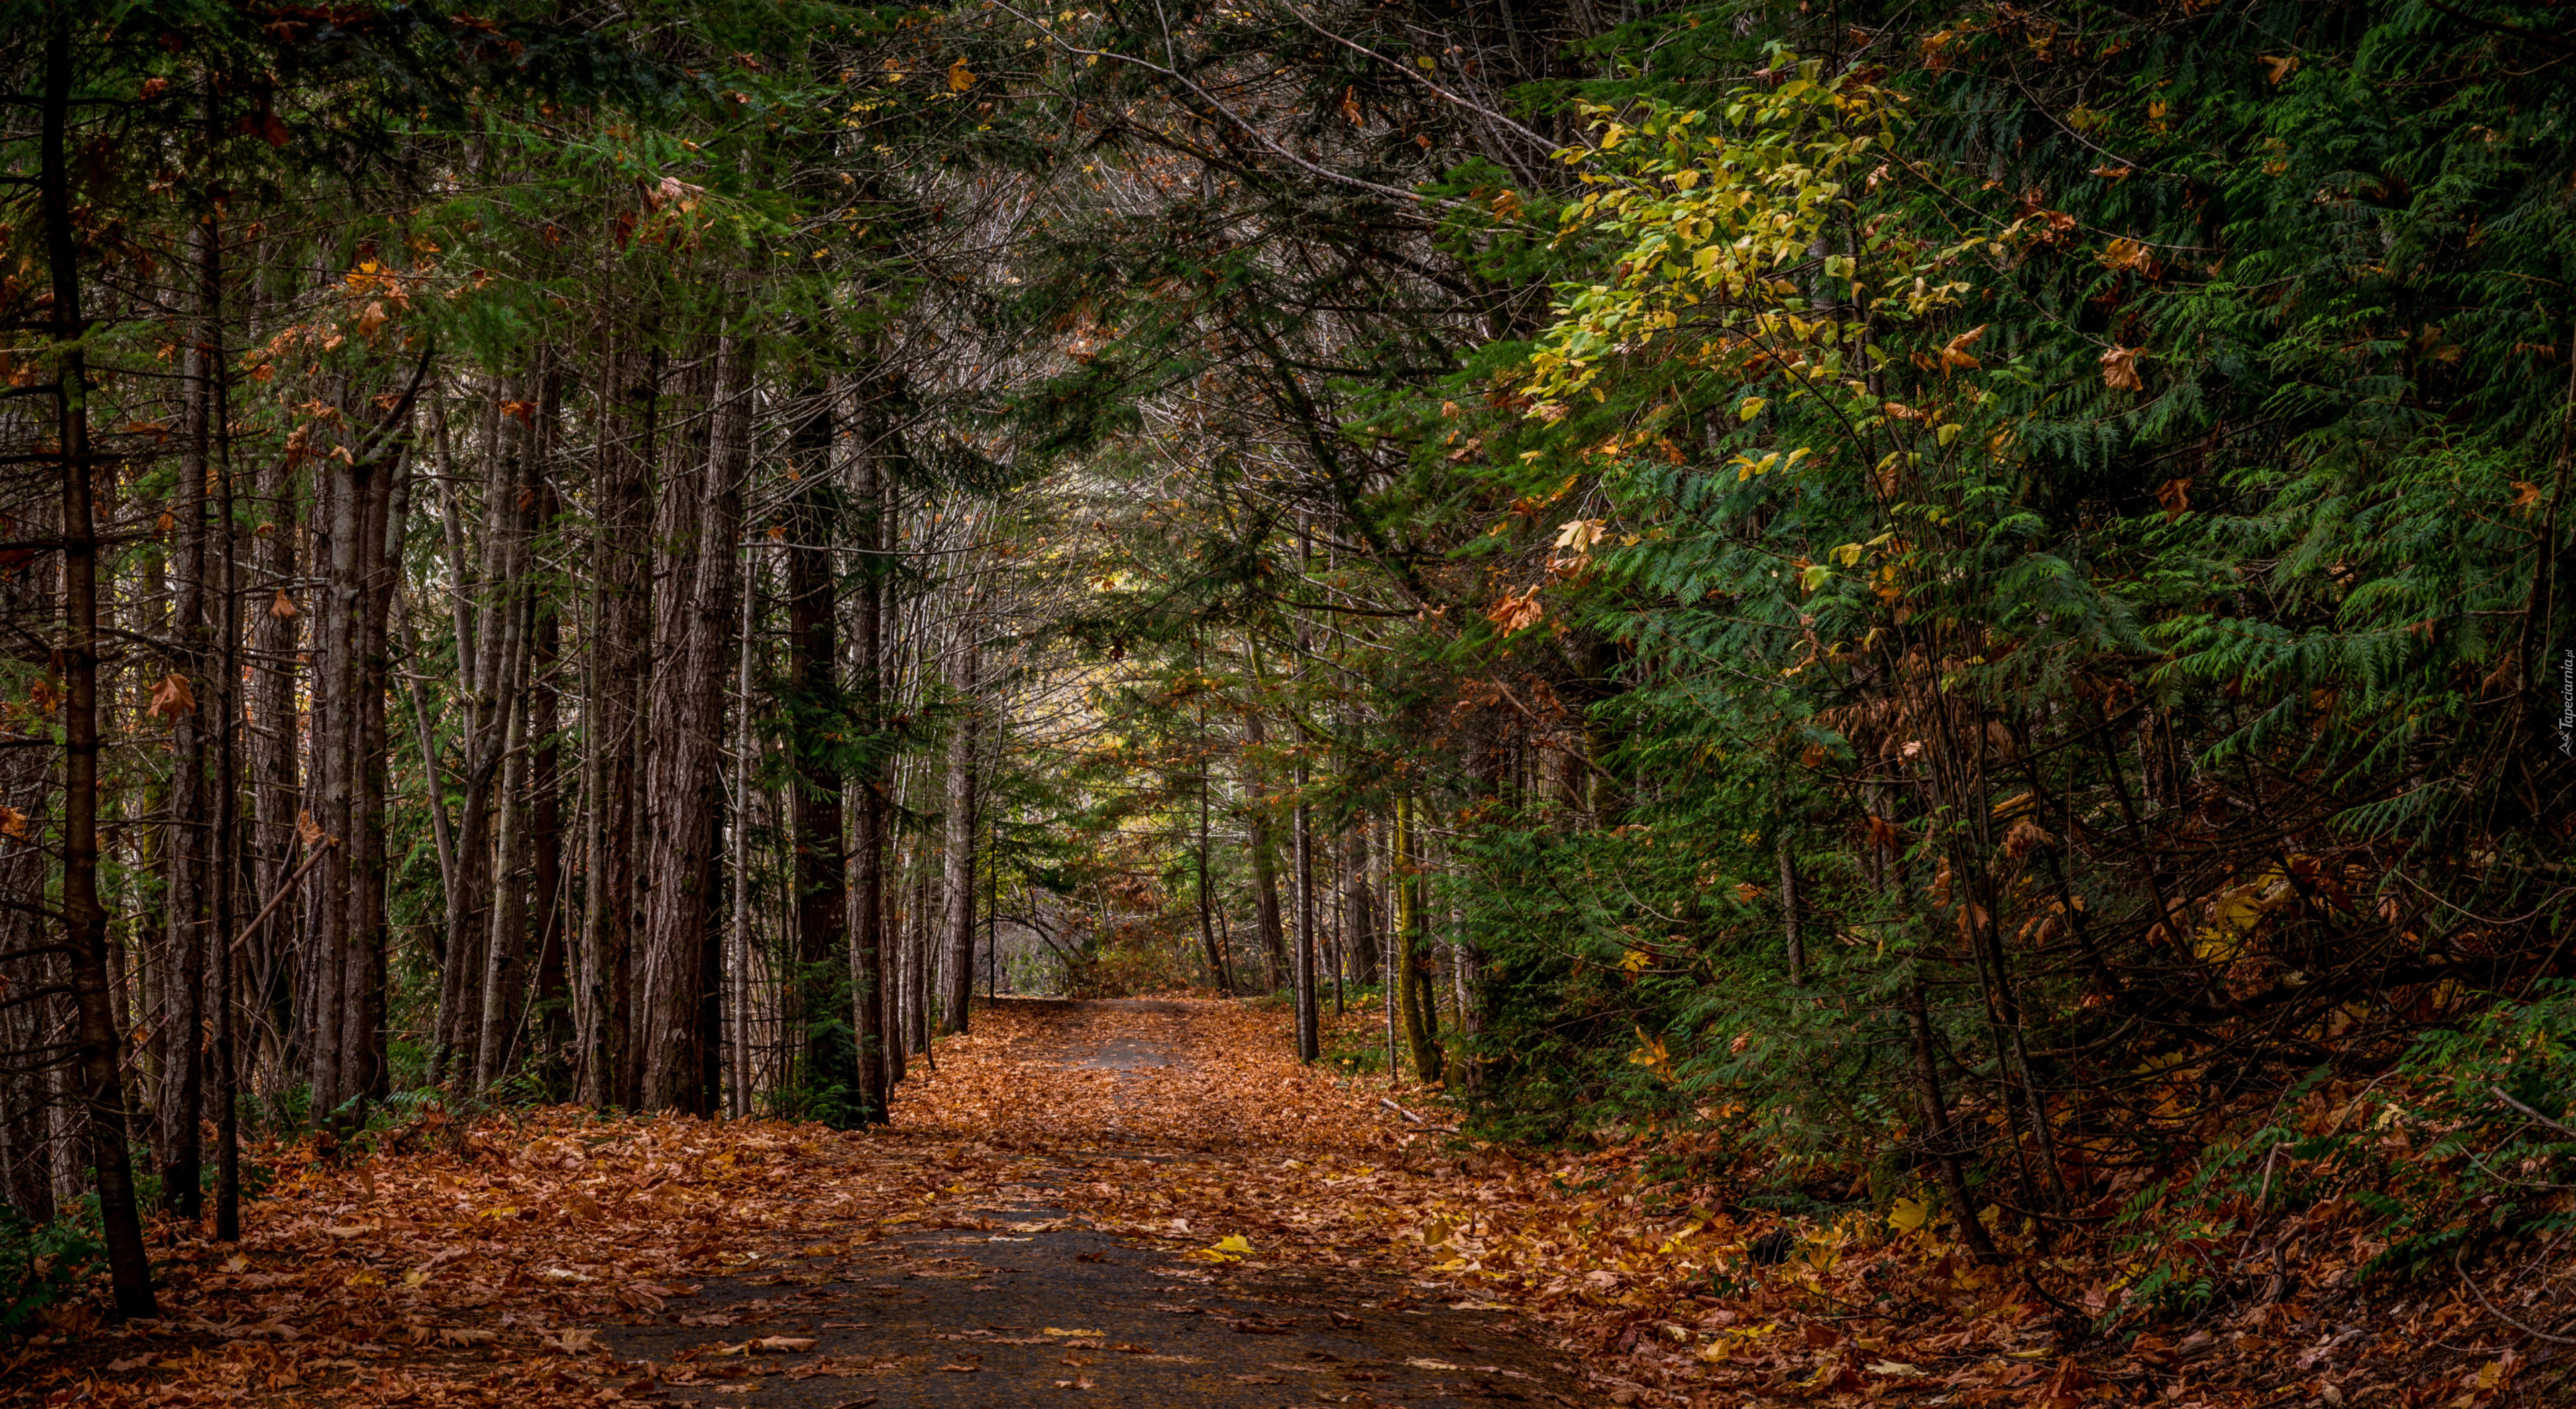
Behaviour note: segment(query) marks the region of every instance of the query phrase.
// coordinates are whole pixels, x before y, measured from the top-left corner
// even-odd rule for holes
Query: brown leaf
[[[2190,509],[2189,491],[2193,480],[2187,477],[2167,480],[2157,489],[2157,502],[2165,511],[2168,522],[2178,519],[2180,515]]]
[[[281,620],[290,620],[297,616],[298,611],[290,595],[281,587],[276,592],[269,611],[273,618]]]
[[[1544,608],[1537,598],[1538,587],[1534,585],[1517,594],[1507,594],[1484,613],[1487,619],[1500,628],[1505,637],[1534,625],[1544,617]]]
[[[0,837],[21,841],[27,840],[27,820],[26,815],[12,807],[0,803]]]
[[[1939,355],[1940,369],[1945,379],[1953,369],[1978,369],[1982,364],[1967,349],[1981,339],[1990,325],[1980,325],[1951,339],[1942,349]]]
[[[1865,814],[1866,822],[1874,844],[1892,853],[1900,848],[1904,835],[1901,829],[1891,822],[1874,814]]]
[[[147,712],[163,716],[175,722],[179,717],[195,713],[196,705],[187,680],[175,672],[169,672],[154,689]]]
[[[2058,839],[2029,818],[2025,817],[2017,820],[2009,830],[2004,841],[2004,848],[2008,855],[2019,858],[2038,848],[2056,846]]]
[[[2115,345],[2101,355],[2099,360],[2105,385],[2112,390],[2138,391],[2143,389],[2143,383],[2135,364],[2141,354],[2139,349],[2121,347]]]

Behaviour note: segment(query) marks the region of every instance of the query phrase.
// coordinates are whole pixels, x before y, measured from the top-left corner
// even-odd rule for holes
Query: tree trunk
[[[665,486],[666,543],[682,543],[663,586],[657,637],[673,647],[654,680],[652,716],[653,744],[646,800],[656,819],[650,830],[648,873],[653,877],[636,977],[635,1044],[639,1051],[638,1103],[643,1109],[709,1114],[707,1071],[713,1055],[705,1038],[713,902],[709,886],[720,797],[723,718],[731,649],[743,483],[749,467],[753,344],[741,335],[726,335],[720,342],[707,450],[690,481]],[[673,500],[692,499],[686,522],[674,522]]]
[[[1345,912],[1344,947],[1350,961],[1352,982],[1365,986],[1379,981],[1379,954],[1369,879],[1372,871],[1368,834],[1368,819],[1366,813],[1353,813],[1345,838],[1344,906]]]
[[[1978,1215],[1965,1180],[1964,1167],[1941,1084],[1937,1049],[1931,1028],[1923,985],[1919,977],[1905,984],[1902,999],[1914,1062],[1913,1073],[1930,1145],[1964,1243],[1979,1262],[1994,1262],[2001,1259]]]
[[[949,989],[941,1031],[947,1033],[967,1032],[975,963],[975,846],[977,838],[977,750],[982,702],[978,699],[980,656],[973,625],[968,623],[958,684],[963,710],[949,741],[946,764],[946,834],[945,857],[947,953]]]
[[[566,953],[569,925],[563,911],[563,805],[560,748],[560,693],[552,679],[559,652],[560,616],[553,602],[539,603],[529,682],[530,919],[535,960],[532,1056],[549,1092],[562,1090],[571,1040],[571,997]],[[538,494],[540,524],[551,524],[561,509],[552,487],[541,479]]]
[[[503,1075],[509,1055],[517,990],[521,982],[526,916],[524,858],[528,751],[526,693],[519,685],[528,667],[526,652],[515,650],[504,669],[510,682],[503,687],[509,705],[503,724],[492,874],[493,884],[482,945],[483,969],[478,978],[477,1029],[473,1044],[472,1088],[482,1091]],[[524,630],[514,622],[508,634],[515,640],[524,639]]]
[[[205,1004],[214,841],[208,743],[217,682],[209,617],[208,479],[213,467],[216,293],[209,285],[212,238],[202,220],[189,231],[198,285],[182,365],[182,448],[173,515],[172,674],[205,698],[171,703],[171,770],[163,857],[166,873],[163,914],[168,971],[165,1058],[156,1100],[165,1206],[185,1219],[200,1217],[206,1031],[211,1017]]]
[[[888,837],[887,778],[883,759],[874,750],[856,782],[857,809],[850,862],[852,887],[844,906],[851,923],[848,941],[850,995],[859,1117],[864,1123],[885,1120],[890,1096],[886,1011],[888,995],[884,892]],[[862,575],[853,626],[856,705],[862,727],[872,734],[883,728],[887,663],[886,501],[891,488],[887,465],[900,454],[898,433],[880,425],[854,459],[852,496],[857,512],[852,534],[861,548]]]
[[[1295,922],[1295,961],[1297,1046],[1301,1061],[1312,1062],[1320,1058],[1315,882],[1311,810],[1305,798],[1308,768],[1302,757],[1295,765],[1296,802],[1293,819]]]
[[[52,335],[58,352],[54,395],[61,470],[65,770],[62,845],[62,900],[78,1017],[75,1063],[88,1113],[89,1146],[117,1310],[124,1317],[158,1315],[131,1181],[118,1030],[109,1002],[110,964],[107,918],[98,896],[98,759],[96,537],[92,500],[85,334],[66,142],[71,103],[74,7],[58,6],[48,25],[40,122],[40,202],[52,297]]]
[[[1408,796],[1396,799],[1393,851],[1391,859],[1396,905],[1395,932],[1389,956],[1399,1020],[1417,1079],[1428,1083],[1441,1079],[1442,1063],[1436,1033],[1425,1019],[1428,1006],[1424,907],[1420,882],[1418,842],[1418,803]]]
[[[1289,980],[1289,964],[1280,908],[1275,841],[1264,771],[1256,754],[1266,743],[1266,726],[1257,711],[1244,715],[1242,749],[1238,756],[1242,806],[1254,884],[1256,928],[1263,955],[1266,989],[1277,993]]]
[[[1788,831],[1784,826],[1779,833],[1776,843],[1783,928],[1789,984],[1793,989],[1805,987],[1805,962],[1797,877],[1791,852]]]
[[[836,528],[831,511],[833,432],[830,392],[817,387],[806,394],[818,406],[800,429],[793,466],[804,479],[791,508],[786,570],[789,672],[793,682],[790,803],[795,852],[795,970],[787,990],[786,1020],[801,1037],[800,1083],[809,1091],[854,1087],[858,1076],[857,1052],[850,1033],[842,1029],[836,1014],[844,982],[850,904],[842,796],[845,781],[833,755],[842,703],[837,680],[837,601],[832,543]],[[874,616],[872,599],[860,612]],[[867,554],[872,582],[875,554]]]
[[[616,434],[604,436],[594,480],[597,500],[592,547],[591,639],[586,652],[594,682],[584,714],[590,797],[581,970],[579,1093],[587,1105],[634,1104],[627,1032],[631,993],[629,965],[636,926],[637,781],[645,668],[652,626],[646,535],[647,480],[656,450],[660,358],[617,353],[610,359],[601,393],[617,405]]]
[[[456,478],[452,459],[442,447],[450,575],[458,598],[454,613],[462,713],[461,811],[457,827],[457,884],[447,898],[445,969],[430,1071],[433,1082],[443,1078],[451,1061],[461,1064],[470,1080],[481,1063],[484,982],[489,968],[490,920],[485,907],[494,901],[492,841],[493,790],[517,713],[517,661],[524,648],[524,521],[518,498],[530,471],[528,447],[506,447],[498,398],[484,409],[482,434],[485,475],[484,531],[479,565],[469,568],[456,505]]]

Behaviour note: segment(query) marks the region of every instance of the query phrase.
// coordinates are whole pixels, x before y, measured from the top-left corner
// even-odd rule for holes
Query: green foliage
[[[11,1206],[0,1203],[0,1332],[18,1332],[43,1308],[78,1297],[88,1282],[104,1265],[105,1248],[98,1231],[94,1196],[85,1200],[82,1211],[44,1224],[32,1223]]]

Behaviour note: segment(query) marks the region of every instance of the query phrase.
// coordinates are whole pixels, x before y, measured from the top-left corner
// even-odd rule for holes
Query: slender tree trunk
[[[1352,965],[1352,980],[1362,986],[1379,982],[1379,956],[1370,883],[1372,864],[1368,839],[1368,819],[1365,813],[1353,814],[1345,838],[1344,900],[1346,915],[1344,944]]]
[[[519,496],[529,470],[529,446],[506,446],[498,400],[483,411],[485,522],[479,565],[470,569],[455,504],[453,460],[446,461],[449,567],[459,597],[454,614],[463,722],[462,806],[457,829],[457,888],[448,896],[446,952],[431,1078],[439,1081],[453,1060],[471,1081],[480,1063],[484,982],[490,965],[491,906],[497,891],[492,850],[493,792],[517,711],[518,658],[525,646],[520,595],[527,590],[521,557],[525,534]]]
[[[353,930],[350,901],[354,892],[351,765],[355,757],[352,724],[360,565],[360,485],[354,464],[327,467],[322,474],[324,502],[317,505],[317,563],[322,566],[310,752],[319,805],[314,818],[324,835],[337,841],[315,874],[318,885],[315,923],[309,935],[312,957],[312,1046],[309,1054],[312,1109],[317,1120],[331,1120],[350,1095],[343,1078],[342,1054]]]
[[[207,593],[209,480],[214,439],[213,292],[207,287],[208,227],[200,220],[189,232],[198,284],[182,364],[182,450],[173,515],[171,635],[176,646],[171,676],[206,698],[169,702],[172,760],[165,844],[164,944],[169,974],[161,1088],[156,1099],[165,1205],[183,1218],[199,1218],[201,1210],[206,1011],[214,799],[208,775],[211,707],[217,688]]]
[[[975,963],[975,852],[978,833],[976,763],[983,702],[979,699],[980,649],[971,621],[967,624],[958,684],[965,708],[949,740],[946,764],[946,831],[945,860],[948,984],[942,1032],[967,1032]]]
[[[1388,963],[1394,971],[1396,1000],[1404,1035],[1417,1079],[1431,1083],[1442,1078],[1442,1061],[1436,1033],[1426,1019],[1430,1009],[1426,969],[1427,950],[1418,835],[1418,802],[1408,796],[1397,798],[1392,861],[1396,902],[1396,930]]]
[[[1277,851],[1268,798],[1266,774],[1256,755],[1266,744],[1266,727],[1259,713],[1247,711],[1243,724],[1243,747],[1239,755],[1239,778],[1243,796],[1243,814],[1254,884],[1256,931],[1262,948],[1266,989],[1275,993],[1290,981],[1290,967],[1282,921],[1277,874]]]
[[[1216,934],[1212,893],[1210,821],[1211,804],[1205,707],[1201,704],[1198,715],[1197,826],[1195,857],[1197,918],[1204,957],[1212,979],[1219,991],[1231,997],[1234,992],[1233,978]]]
[[[737,1118],[750,1114],[755,1065],[752,1052],[753,948],[753,913],[755,902],[751,891],[750,838],[755,782],[753,768],[756,747],[751,708],[755,624],[758,617],[759,580],[746,563],[746,579],[740,597],[740,624],[736,641],[732,783],[729,792],[733,807],[729,830],[732,879],[729,936],[729,996],[727,1111]]]
[[[493,892],[486,911],[472,1069],[473,1089],[484,1090],[503,1074],[509,1054],[515,996],[520,980],[526,916],[524,871],[527,767],[527,693],[513,684],[503,686],[509,705],[503,724],[493,865]],[[513,677],[522,677],[527,668],[525,652],[516,652],[503,670]],[[509,635],[524,640],[524,632],[514,624]]]
[[[96,531],[93,517],[85,333],[65,136],[71,107],[74,7],[56,6],[48,27],[40,124],[40,202],[52,296],[52,333],[57,353],[55,403],[62,480],[63,636],[65,763],[63,820],[62,901],[79,1024],[75,1061],[88,1114],[89,1146],[117,1310],[126,1317],[155,1317],[157,1309],[131,1181],[118,1031],[109,1001],[110,961],[107,919],[98,894],[98,781]]]
[[[1787,827],[1782,827],[1776,842],[1781,907],[1789,984],[1793,988],[1804,988],[1806,980],[1798,880],[1793,860]]]
[[[1965,1180],[1964,1167],[1940,1078],[1938,1055],[1923,987],[1919,977],[1905,986],[1902,1000],[1914,1061],[1913,1073],[1928,1138],[1963,1241],[1979,1262],[1993,1262],[2001,1259],[1981,1221]]]
[[[1311,810],[1306,800],[1307,765],[1301,757],[1295,766],[1294,778],[1297,794],[1293,819],[1295,922],[1296,1023],[1299,1060],[1311,1063],[1320,1057],[1315,882]]]
[[[886,1014],[887,979],[884,890],[888,846],[887,774],[883,759],[874,753],[856,781],[857,814],[849,861],[851,886],[844,908],[852,922],[849,933],[850,997],[861,1120],[871,1122],[886,1119],[890,1090]],[[861,550],[862,577],[853,621],[856,710],[870,734],[884,727],[888,659],[887,642],[886,502],[893,488],[888,467],[900,454],[898,433],[879,425],[854,460],[851,493],[857,512],[852,534]]]
[[[233,943],[239,884],[249,872],[239,826],[241,734],[243,719],[239,564],[241,545],[236,516],[235,485],[229,455],[227,364],[223,335],[221,211],[211,209],[193,230],[200,294],[199,352],[206,358],[203,370],[209,465],[216,477],[221,570],[217,578],[216,638],[220,645],[211,702],[217,722],[211,916],[208,933],[213,1017],[210,1066],[217,1133],[215,1239],[235,1243],[240,1237],[239,1053],[237,1039],[240,960]],[[220,115],[210,90],[205,100],[204,125],[209,145],[220,136]]]
[[[933,976],[937,967],[934,951],[934,876],[923,848],[916,846],[914,861],[914,893],[911,929],[912,963],[911,970],[912,992],[909,1044],[914,1053],[927,1053],[930,1049]]]
[[[564,911],[563,802],[560,749],[560,693],[553,680],[559,652],[560,617],[553,602],[538,604],[529,689],[530,922],[535,956],[533,1043],[539,1071],[550,1091],[562,1089],[572,1035],[570,985],[566,952],[569,923]],[[551,487],[540,481],[540,524],[551,524],[561,508]]]

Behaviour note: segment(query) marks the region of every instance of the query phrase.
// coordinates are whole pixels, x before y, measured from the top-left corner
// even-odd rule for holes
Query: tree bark
[[[635,1044],[639,1051],[638,1104],[645,1109],[710,1114],[707,1072],[713,1056],[705,1035],[713,902],[709,887],[720,794],[725,685],[730,665],[743,483],[749,467],[753,343],[730,333],[720,341],[707,451],[689,483],[666,486],[665,503],[690,497],[689,524],[672,523],[664,541],[688,545],[677,552],[661,598],[671,604],[656,634],[675,647],[655,678],[652,713],[653,743],[646,799],[655,819],[649,832],[648,871],[653,878],[636,977]]]
[[[1379,981],[1379,952],[1369,879],[1372,867],[1368,837],[1368,819],[1365,813],[1353,813],[1345,838],[1344,906],[1345,910],[1344,946],[1351,964],[1352,982],[1365,986]]]
[[[55,403],[62,482],[61,502],[65,758],[63,823],[62,898],[78,1021],[76,1065],[88,1114],[89,1145],[116,1306],[123,1317],[153,1317],[157,1309],[131,1181],[118,1030],[109,1001],[110,964],[107,919],[98,895],[98,761],[96,535],[92,499],[85,333],[65,136],[71,109],[73,6],[57,6],[48,24],[40,121],[40,204],[52,296],[52,334],[57,352]]]
[[[857,1078],[857,1055],[850,1033],[841,1030],[835,1010],[844,985],[850,904],[842,795],[845,781],[833,755],[842,703],[837,680],[838,640],[833,547],[833,418],[829,391],[815,387],[806,396],[817,405],[798,434],[792,465],[802,478],[790,514],[786,575],[790,678],[793,682],[790,805],[795,851],[795,972],[787,990],[786,1022],[802,1035],[799,1080],[809,1091],[853,1084]],[[860,610],[872,616],[873,600]]]
[[[1320,1059],[1315,883],[1311,810],[1305,798],[1308,766],[1302,758],[1295,764],[1296,801],[1293,820],[1294,838],[1295,960],[1297,1049],[1301,1061],[1312,1062]]]
[[[1789,983],[1793,989],[1805,987],[1805,960],[1797,877],[1791,852],[1788,830],[1782,827],[1776,841],[1783,928]]]
[[[1244,717],[1242,747],[1238,754],[1242,807],[1254,884],[1256,930],[1263,954],[1266,988],[1273,993],[1281,989],[1289,980],[1289,965],[1279,897],[1276,848],[1266,784],[1266,774],[1256,755],[1266,745],[1266,727],[1258,711],[1247,711]]]
[[[1396,923],[1389,961],[1395,980],[1394,991],[1402,1029],[1417,1078],[1425,1082],[1439,1081],[1443,1069],[1436,1033],[1425,1019],[1429,1007],[1425,971],[1424,914],[1418,841],[1418,802],[1409,797],[1399,797],[1396,802],[1392,865],[1396,904]]]
[[[946,840],[945,855],[947,954],[949,987],[941,1030],[945,1033],[967,1032],[975,963],[975,846],[977,838],[977,749],[982,703],[979,698],[980,652],[972,624],[968,624],[958,682],[963,710],[949,741],[946,765]]]
[[[886,1019],[888,993],[884,895],[888,845],[887,776],[881,750],[873,749],[855,784],[858,806],[849,861],[851,888],[847,898],[849,983],[859,1116],[864,1123],[885,1120],[890,1096],[889,1031]],[[899,432],[875,424],[868,444],[861,447],[852,464],[853,536],[861,551],[861,577],[853,624],[856,713],[871,737],[883,728],[887,663],[886,501],[892,488],[887,466],[901,456]]]
[[[581,971],[579,1092],[587,1105],[634,1104],[627,1035],[631,1006],[631,959],[637,926],[638,763],[645,670],[652,628],[646,533],[647,482],[657,447],[660,357],[618,352],[609,361],[603,393],[618,406],[612,433],[604,437],[595,474],[597,505],[592,551],[591,636],[587,653],[594,684],[585,711],[585,765],[591,773]]]
[[[217,688],[208,595],[208,479],[213,465],[216,292],[209,286],[211,239],[203,219],[191,227],[190,241],[197,278],[182,367],[182,450],[175,498],[171,635],[176,646],[171,671],[196,697],[169,716],[172,756],[165,843],[164,944],[169,972],[161,1088],[155,1101],[165,1206],[185,1219],[200,1217],[206,1032],[210,1017],[206,1004],[214,798],[208,775],[211,705]]]

